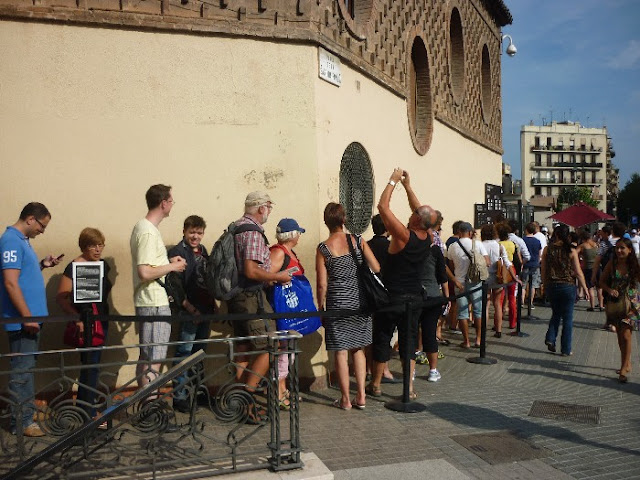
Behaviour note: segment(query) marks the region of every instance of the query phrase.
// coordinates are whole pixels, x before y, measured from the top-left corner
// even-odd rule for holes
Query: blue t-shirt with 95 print
[[[0,239],[0,268],[3,272],[9,269],[15,269],[20,270],[19,279],[19,286],[32,316],[48,316],[44,279],[41,272],[38,258],[29,241],[20,231],[10,225]],[[21,317],[9,297],[3,279],[0,283],[0,307],[4,318]],[[16,331],[22,328],[21,323],[4,324],[6,331]]]

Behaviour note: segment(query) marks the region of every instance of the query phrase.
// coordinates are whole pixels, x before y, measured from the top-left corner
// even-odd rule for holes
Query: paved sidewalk
[[[619,384],[614,370],[619,367],[619,353],[615,334],[601,330],[605,314],[586,312],[586,302],[580,302],[576,308],[574,320],[573,357],[564,357],[547,351],[543,341],[551,309],[539,306],[532,312],[541,319],[523,321],[522,329],[529,337],[512,337],[506,328],[500,340],[488,335],[487,355],[498,360],[496,365],[469,364],[465,359],[479,355],[478,350],[464,350],[455,346],[461,341],[459,336],[449,335],[452,345],[441,349],[447,356],[438,363],[443,378],[437,383],[426,382],[428,366],[418,366],[416,390],[428,410],[417,414],[400,414],[384,408],[383,402],[401,395],[401,385],[383,385],[384,394],[381,399],[368,398],[366,411],[343,411],[330,406],[339,391],[332,389],[305,394],[301,409],[301,436],[305,450],[314,453],[333,472],[336,479],[378,478],[583,479],[640,478],[640,372],[637,331],[635,332],[632,359],[635,371],[628,384]],[[551,419],[528,416],[535,400],[601,408],[599,424],[579,423],[566,419]],[[394,359],[390,368],[399,376],[400,364]]]

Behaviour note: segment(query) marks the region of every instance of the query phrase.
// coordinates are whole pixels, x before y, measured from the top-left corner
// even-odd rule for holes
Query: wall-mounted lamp
[[[510,35],[506,34],[505,34],[501,36],[501,40],[504,41],[504,39],[508,39],[509,43],[506,49],[506,53],[511,57],[515,56],[517,52],[517,48],[516,47],[513,43],[513,41]]]

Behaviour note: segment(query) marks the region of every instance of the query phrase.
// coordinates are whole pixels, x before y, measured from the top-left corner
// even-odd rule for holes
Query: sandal
[[[443,352],[438,351],[437,357],[438,359],[442,359],[445,358],[445,354],[441,353]]]
[[[279,399],[279,406],[280,410],[286,411],[290,410],[291,406],[289,398],[283,396],[283,397]]]
[[[460,344],[459,347],[465,349],[469,349],[471,348],[470,344],[467,344],[463,342],[463,343]]]
[[[353,407],[359,410],[363,410],[366,408],[366,404],[361,404],[357,403],[356,399],[354,398],[351,403]]]
[[[248,408],[246,422],[244,423],[251,425],[263,425],[267,423],[268,419],[268,415],[266,410],[262,408],[259,408],[255,405],[249,405]]]
[[[342,399],[336,399],[332,404],[333,407],[338,408],[342,410],[348,411],[349,410],[353,407],[352,406],[346,407],[342,405],[341,400]]]
[[[438,337],[436,337],[438,344],[446,346],[450,345],[450,341],[445,339],[442,339]]]
[[[412,400],[416,400],[418,398],[418,394],[414,391],[410,392],[409,393],[409,399]]]
[[[370,384],[365,387],[365,393],[373,397],[381,397],[382,395],[382,391],[380,387],[376,387],[372,384]]]

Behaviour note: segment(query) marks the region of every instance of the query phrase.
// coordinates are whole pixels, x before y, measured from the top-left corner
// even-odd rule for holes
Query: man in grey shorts
[[[137,316],[171,316],[168,298],[165,289],[156,281],[172,271],[181,272],[186,268],[186,260],[179,256],[168,259],[167,251],[158,228],[163,219],[168,217],[174,203],[170,186],[160,184],[151,186],[146,193],[148,214],[134,226],[130,241],[132,260],[134,295],[134,303]],[[148,363],[137,364],[136,371],[139,387],[143,387],[155,378],[160,370],[161,365],[158,361],[166,358],[167,345],[151,346],[144,346],[151,343],[166,343],[170,340],[171,326],[170,321],[150,321],[140,323],[140,360]]]

